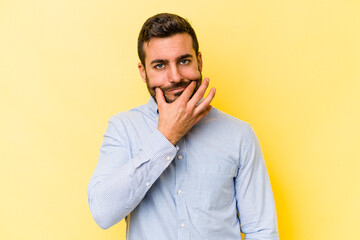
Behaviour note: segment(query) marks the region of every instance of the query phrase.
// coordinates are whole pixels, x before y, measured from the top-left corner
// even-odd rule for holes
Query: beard
[[[200,76],[200,77],[196,79],[192,80],[181,80],[180,82],[172,84],[169,86],[160,88],[162,91],[164,95],[165,100],[167,103],[171,103],[175,101],[183,92],[183,91],[175,93],[174,96],[174,98],[170,98],[166,97],[165,93],[168,91],[173,90],[177,88],[187,87],[193,80],[194,82],[195,80],[196,84],[195,88],[190,98],[190,100],[200,86],[202,82],[202,75],[200,71],[199,70]],[[147,74],[146,75],[146,80],[147,88],[150,94],[157,103],[155,95],[156,97],[155,87],[150,86],[149,81]]]

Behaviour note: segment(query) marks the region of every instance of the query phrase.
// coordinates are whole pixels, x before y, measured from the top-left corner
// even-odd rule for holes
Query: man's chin
[[[179,96],[174,96],[170,97],[164,96],[165,100],[167,103],[171,103],[175,101]],[[153,95],[152,96],[156,103],[157,103],[156,97],[157,96]]]
[[[166,93],[164,96],[165,100],[167,103],[171,103],[177,100],[181,95],[184,91],[180,91],[182,92],[178,92],[170,96],[166,96]],[[190,98],[191,99],[195,93],[197,89],[197,87],[192,94]],[[156,102],[156,99],[154,95],[153,97],[155,100]]]
[[[165,95],[165,100],[167,103],[171,103],[175,101],[179,96],[166,97]]]

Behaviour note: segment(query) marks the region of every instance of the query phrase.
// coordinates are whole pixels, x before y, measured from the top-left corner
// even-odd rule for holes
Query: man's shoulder
[[[200,127],[205,131],[210,131],[215,133],[217,137],[233,139],[237,140],[239,139],[248,138],[252,131],[252,128],[250,124],[218,109],[213,107],[210,112],[201,122]]]
[[[247,146],[255,141],[255,137],[254,132],[250,124],[218,109],[213,107],[210,113],[203,119],[201,121],[199,125],[197,125],[195,130],[198,136],[217,141],[221,144],[226,145],[230,149],[236,149],[240,146]]]
[[[214,107],[213,107],[209,116],[210,120],[213,119],[222,124],[233,126],[237,126],[241,128],[249,128],[250,126],[250,124],[225,112]]]
[[[109,122],[118,122],[131,121],[135,120],[140,118],[138,117],[143,117],[147,115],[149,115],[149,110],[147,104],[143,104],[126,111],[119,112],[112,116],[109,120]]]

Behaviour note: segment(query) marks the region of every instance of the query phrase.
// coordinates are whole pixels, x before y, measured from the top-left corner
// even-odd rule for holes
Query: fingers
[[[212,88],[206,98],[198,105],[199,101],[204,97],[205,92],[209,85],[209,78],[205,78],[197,91],[193,95],[196,85],[197,81],[191,81],[189,85],[185,89],[180,96],[174,103],[179,101],[185,104],[184,106],[187,106],[188,109],[190,109],[196,119],[198,114],[201,117],[203,112],[208,113],[207,111],[210,111],[211,107],[209,108],[211,102],[215,95],[216,89]],[[157,87],[155,90],[156,94],[155,98],[159,106],[163,106],[168,102],[166,102],[164,94],[161,89]]]
[[[216,89],[214,88],[212,88],[206,98],[197,106],[196,107],[194,111],[194,114],[198,114],[204,111],[206,111],[206,110],[210,105],[210,104],[214,97],[216,92]]]
[[[201,85],[189,102],[189,105],[190,103],[192,107],[195,107],[196,105],[201,99],[204,96],[205,92],[209,85],[209,78],[205,78]]]
[[[181,99],[187,101],[188,101],[193,93],[194,90],[196,86],[196,81],[191,81],[191,82],[186,88],[180,96],[179,99]]]
[[[164,103],[166,103],[166,101],[162,91],[158,86],[157,88],[155,88],[156,95],[155,96],[157,104],[160,105]]]
[[[206,107],[203,111],[198,114],[200,115],[197,115],[195,122],[196,123],[205,117],[209,114],[212,108],[212,106],[210,105]]]

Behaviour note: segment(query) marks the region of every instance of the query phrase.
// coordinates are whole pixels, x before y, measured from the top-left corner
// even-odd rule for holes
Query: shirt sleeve
[[[104,135],[97,166],[90,180],[87,191],[89,208],[94,219],[101,228],[106,229],[121,221],[125,217],[139,204],[153,184],[172,161],[176,155],[178,148],[174,146],[156,129],[142,141],[143,145],[139,149],[137,154],[130,159],[130,147],[126,138],[126,129],[119,124],[115,124],[111,119]]]
[[[237,205],[241,227],[241,232],[245,233],[245,240],[279,240],[278,232],[276,212],[274,200],[269,178],[262,152],[257,137],[250,126],[247,136],[242,145],[241,150],[240,168],[236,180],[236,191]]]

